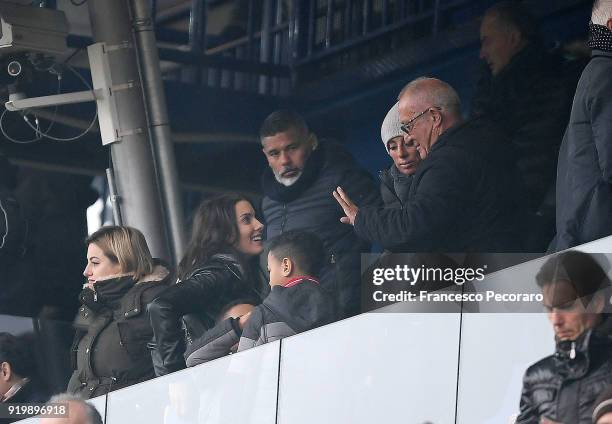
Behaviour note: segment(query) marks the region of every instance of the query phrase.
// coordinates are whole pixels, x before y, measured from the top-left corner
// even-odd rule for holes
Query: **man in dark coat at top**
[[[357,237],[350,227],[344,226],[339,219],[344,215],[341,208],[330,195],[337,185],[344,185],[359,206],[380,205],[380,195],[373,178],[364,170],[357,165],[349,153],[341,146],[330,141],[319,141],[316,135],[310,131],[304,119],[294,111],[280,110],[269,115],[262,124],[260,134],[263,150],[269,165],[262,177],[263,198],[262,207],[265,223],[266,238],[270,239],[290,230],[305,230],[317,234],[323,242],[325,251],[325,263],[321,275],[321,287],[332,294],[339,318],[357,314],[360,306],[360,253],[368,253],[371,245]]]
[[[560,150],[557,177],[557,204],[556,225],[557,235],[551,246],[554,250],[561,250],[607,236],[612,235],[612,0],[599,0],[593,5],[592,20],[589,26],[590,34],[588,45],[592,48],[592,58],[584,70],[578,84],[569,121]]]
[[[445,82],[432,78],[418,78],[405,86],[399,96],[399,110],[405,141],[417,145],[422,160],[412,178],[406,204],[401,208],[360,207],[352,202],[350,194],[340,187],[333,193],[346,215],[343,222],[352,224],[358,236],[381,245],[394,252],[506,252],[518,250],[516,235],[517,212],[520,208],[510,145],[504,141],[504,136],[483,117],[464,122],[461,116],[460,100],[455,90]]]
[[[528,229],[524,244],[526,249],[533,252],[544,252],[554,235],[554,189],[556,166],[559,148],[569,114],[577,76],[560,56],[548,53],[541,44],[535,19],[524,6],[517,2],[504,1],[494,5],[485,13],[480,30],[481,46],[480,57],[485,63],[472,103],[472,116],[484,115],[496,123],[507,136],[517,154],[517,166],[526,191],[524,199],[529,212],[527,217]]]

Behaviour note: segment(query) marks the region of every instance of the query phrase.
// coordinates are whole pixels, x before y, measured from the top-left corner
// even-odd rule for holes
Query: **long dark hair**
[[[178,267],[180,280],[187,278],[194,268],[217,253],[237,253],[234,244],[238,241],[239,235],[235,210],[235,205],[240,201],[244,200],[251,203],[246,197],[236,193],[225,193],[209,198],[201,203],[194,215],[191,236],[186,252]]]

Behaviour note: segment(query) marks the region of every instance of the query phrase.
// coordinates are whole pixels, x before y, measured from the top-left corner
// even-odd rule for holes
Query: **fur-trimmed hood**
[[[134,282],[137,284],[154,282],[158,282],[163,280],[169,276],[170,272],[166,266],[161,264],[155,264],[152,272],[142,277],[138,281]],[[120,273],[110,275],[102,279],[97,280],[94,286],[99,283],[106,282],[113,279],[120,279],[126,277],[133,277],[134,273]],[[85,286],[89,286],[86,283]]]
[[[161,264],[155,264],[153,271],[149,274],[144,276],[136,282],[137,284],[155,282],[163,281],[165,279],[170,275],[169,269],[165,266]]]

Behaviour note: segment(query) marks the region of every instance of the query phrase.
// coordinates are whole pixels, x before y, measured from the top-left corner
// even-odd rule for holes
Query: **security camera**
[[[41,53],[53,56],[61,55],[67,48],[66,42],[69,28],[64,12],[57,10],[45,8],[21,5],[0,0],[0,56],[22,52]]]

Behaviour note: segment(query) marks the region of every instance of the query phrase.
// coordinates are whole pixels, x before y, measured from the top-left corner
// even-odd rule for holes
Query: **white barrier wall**
[[[107,423],[120,424],[181,424],[194,423],[219,424],[223,423],[258,424],[274,424],[276,419],[276,409],[280,342],[276,341],[261,347],[219,359],[203,365],[181,371],[159,378],[110,393],[108,397]]]
[[[612,253],[612,236],[604,238],[602,238],[576,247],[576,249],[584,252],[591,253]]]
[[[514,306],[503,306],[505,313],[493,313],[493,305],[481,304],[478,313],[375,313],[365,314],[189,369],[110,393],[108,397],[106,424],[143,423],[175,424],[204,423],[311,424],[342,423],[479,424],[508,423],[511,416],[518,413],[523,374],[528,366],[554,351],[554,334],[545,313],[513,313]],[[504,286],[526,291],[535,284],[535,275],[546,258],[542,258],[489,276],[482,283],[492,288]],[[92,400],[103,415],[106,396]],[[605,247],[600,239],[595,250]],[[587,244],[584,251],[593,251]]]
[[[359,316],[282,341],[279,405],[279,424],[395,423],[453,423],[457,378],[459,335],[459,314],[393,314],[373,313]]]
[[[518,413],[523,374],[528,366],[540,359],[553,353],[555,348],[553,331],[544,313],[521,314],[487,313],[463,314],[459,376],[458,405],[457,424],[506,424],[511,416]]]

